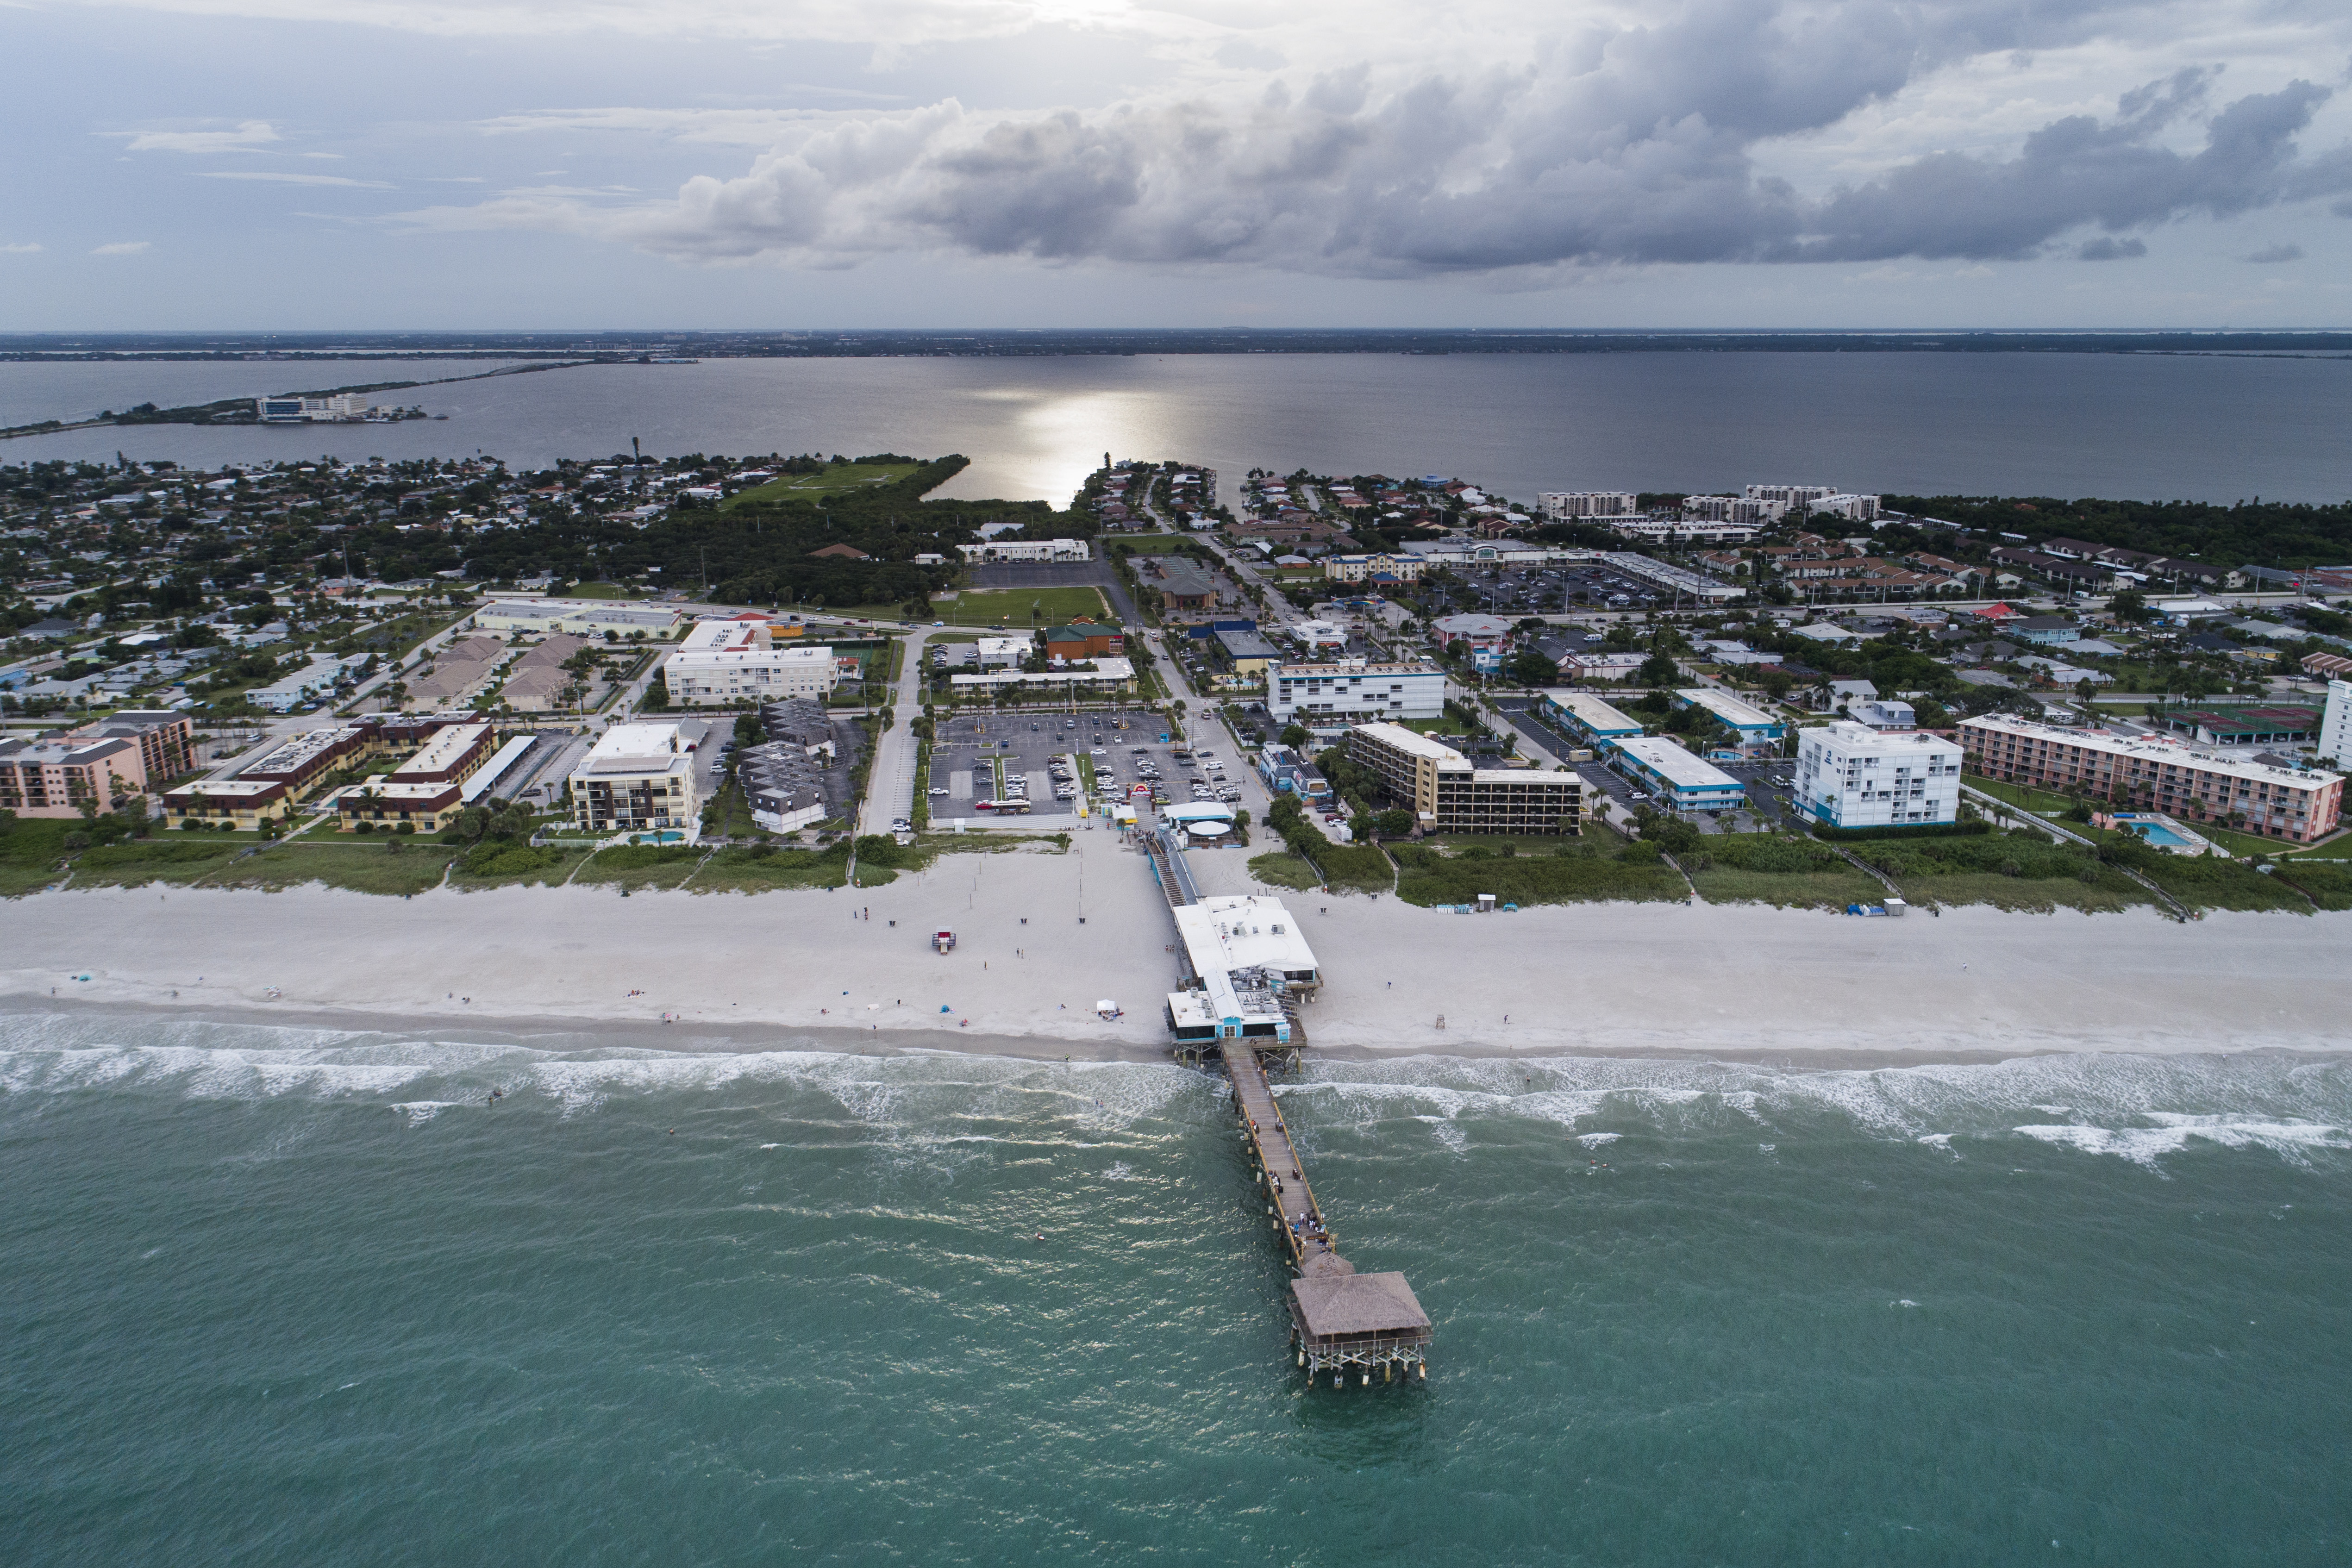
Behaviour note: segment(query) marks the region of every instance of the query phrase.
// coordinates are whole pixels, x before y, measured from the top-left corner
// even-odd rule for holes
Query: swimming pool
[[[2136,822],[2131,825],[2147,842],[2160,847],[2189,847],[2190,841],[2158,824]]]

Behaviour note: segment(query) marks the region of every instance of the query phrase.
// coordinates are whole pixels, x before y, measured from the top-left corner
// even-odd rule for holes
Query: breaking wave
[[[1989,1064],[1927,1063],[1862,1070],[1814,1070],[1686,1060],[1412,1057],[1373,1061],[1316,1060],[1298,1079],[1276,1085],[1308,1142],[1336,1134],[1420,1136],[1459,1156],[1514,1124],[1551,1124],[1591,1149],[1631,1136],[1685,1137],[1743,1129],[1777,1145],[1841,1131],[1926,1146],[1958,1159],[1991,1142],[2024,1140],[2160,1170],[2162,1160],[2199,1146],[2264,1150],[2300,1166],[2352,1150],[2352,1058],[2260,1053],[2166,1056],[2040,1055]],[[653,1050],[579,1040],[472,1041],[79,1014],[0,1017],[0,1097],[25,1105],[62,1094],[165,1094],[197,1100],[299,1099],[380,1104],[420,1129],[499,1093],[509,1106],[535,1103],[569,1118],[683,1092],[762,1103],[777,1093],[815,1093],[846,1120],[897,1138],[937,1145],[1002,1141],[1008,1128],[1091,1142],[1148,1121],[1195,1123],[1223,1116],[1223,1082],[1170,1063],[1048,1061],[925,1050],[868,1054],[818,1048]]]

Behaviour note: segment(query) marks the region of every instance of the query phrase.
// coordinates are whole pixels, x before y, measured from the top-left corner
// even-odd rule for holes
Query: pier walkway
[[[1187,993],[1170,998],[1178,1056],[1199,1061],[1213,1048],[1229,1078],[1234,1109],[1283,1257],[1296,1275],[1290,1285],[1291,1345],[1310,1381],[1328,1369],[1340,1387],[1353,1372],[1361,1383],[1425,1378],[1432,1324],[1401,1273],[1361,1274],[1339,1252],[1269,1081],[1268,1060],[1295,1069],[1307,1040],[1297,997],[1321,983],[1303,942],[1291,948],[1290,963],[1309,966],[1287,970],[1234,954],[1230,942],[1284,936],[1294,918],[1276,901],[1253,899],[1203,901],[1190,873],[1181,840],[1164,831],[1144,835],[1144,845],[1176,926],[1178,964]],[[1223,914],[1194,909],[1205,902]],[[1213,914],[1205,927],[1195,916]]]

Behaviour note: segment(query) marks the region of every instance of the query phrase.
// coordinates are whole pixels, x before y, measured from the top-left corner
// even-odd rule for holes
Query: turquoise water
[[[2352,1220],[2352,1069],[2340,1060],[2066,1058],[1851,1074],[1590,1059],[1326,1064],[1283,1093],[1343,1248],[1361,1267],[1402,1269],[1438,1325],[1426,1388],[1307,1389],[1286,1361],[1279,1271],[1216,1081],[1159,1064],[1060,1065],[948,1055],[660,1053],[579,1040],[459,1042],[79,1017],[0,1019],[0,1538],[11,1564],[625,1563],[2323,1563],[2347,1559],[2352,1474],[2342,1462]]]

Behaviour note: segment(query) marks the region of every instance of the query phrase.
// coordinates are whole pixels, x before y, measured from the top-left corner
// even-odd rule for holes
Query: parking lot
[[[980,810],[979,800],[1026,800],[1029,820],[1074,819],[1081,809],[1083,770],[1073,768],[1067,779],[1055,776],[1057,757],[1085,756],[1103,799],[1125,798],[1137,782],[1151,787],[1171,804],[1191,803],[1196,780],[1214,791],[1220,765],[1229,779],[1244,767],[1226,748],[1218,750],[1219,730],[1205,743],[1213,756],[1181,760],[1175,755],[1188,748],[1160,737],[1168,733],[1162,716],[1139,708],[1106,711],[1018,711],[966,716],[941,721],[930,758],[929,809],[932,821],[990,819],[995,812]],[[1237,779],[1226,791],[1239,794]]]
[[[1457,569],[1455,583],[1428,585],[1431,615],[1477,612],[1512,617],[1560,614],[1594,610],[1638,610],[1653,607],[1661,601],[1663,591],[1655,585],[1604,564],[1562,564],[1538,567],[1479,568]]]

